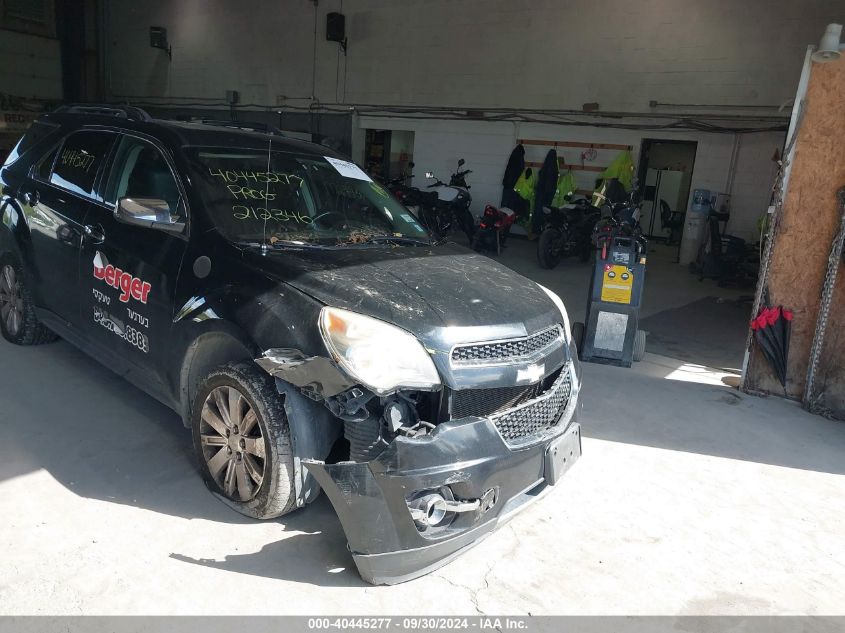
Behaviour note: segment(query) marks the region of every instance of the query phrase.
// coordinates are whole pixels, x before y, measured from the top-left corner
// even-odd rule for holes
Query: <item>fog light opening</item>
[[[408,502],[408,505],[413,519],[419,526],[424,528],[437,526],[444,522],[447,517],[446,499],[440,493],[434,492],[425,494]]]

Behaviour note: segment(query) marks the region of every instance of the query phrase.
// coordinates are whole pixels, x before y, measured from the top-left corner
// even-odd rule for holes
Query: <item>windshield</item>
[[[267,244],[297,242],[327,245],[344,245],[368,242],[378,237],[430,241],[430,236],[411,213],[355,165],[338,159],[276,151],[223,148],[190,148],[188,153],[194,174],[193,179],[213,223],[224,236],[233,241]]]

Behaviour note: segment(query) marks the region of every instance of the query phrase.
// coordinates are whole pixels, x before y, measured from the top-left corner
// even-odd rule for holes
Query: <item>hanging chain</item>
[[[821,397],[814,393],[816,373],[824,342],[835,285],[842,257],[843,247],[845,240],[845,186],[837,192],[841,217],[839,230],[833,241],[824,282],[816,327],[810,352],[809,363],[804,396],[804,405],[810,412],[815,412],[823,408],[818,401]]]

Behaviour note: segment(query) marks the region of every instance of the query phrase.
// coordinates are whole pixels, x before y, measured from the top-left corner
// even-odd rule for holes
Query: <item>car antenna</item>
[[[268,156],[266,172],[267,177],[265,185],[265,192],[264,203],[267,204],[269,193],[269,182],[270,184],[269,176],[271,164],[272,136],[268,137]],[[268,212],[265,208],[262,241],[261,249],[262,255],[266,255],[268,251],[266,229]]]

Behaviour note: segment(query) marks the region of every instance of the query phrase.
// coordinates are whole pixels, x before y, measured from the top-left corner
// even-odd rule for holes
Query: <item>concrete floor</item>
[[[554,491],[456,561],[427,577],[396,587],[370,587],[358,579],[332,508],[323,497],[305,511],[271,522],[253,522],[233,513],[208,493],[194,470],[189,437],[174,414],[64,342],[36,348],[18,348],[0,341],[0,517],[0,613],[5,614],[380,614],[425,613],[450,614],[843,614],[845,602],[845,425],[807,414],[792,402],[746,396],[727,386],[731,375],[653,354],[630,370],[588,364],[584,366],[583,458]],[[588,268],[577,263],[552,272],[538,271],[530,257],[531,245],[515,243],[503,260],[563,293],[573,314],[582,311]],[[679,307],[715,291],[734,298],[740,292],[686,283],[683,270],[656,266],[650,273],[646,313]]]

